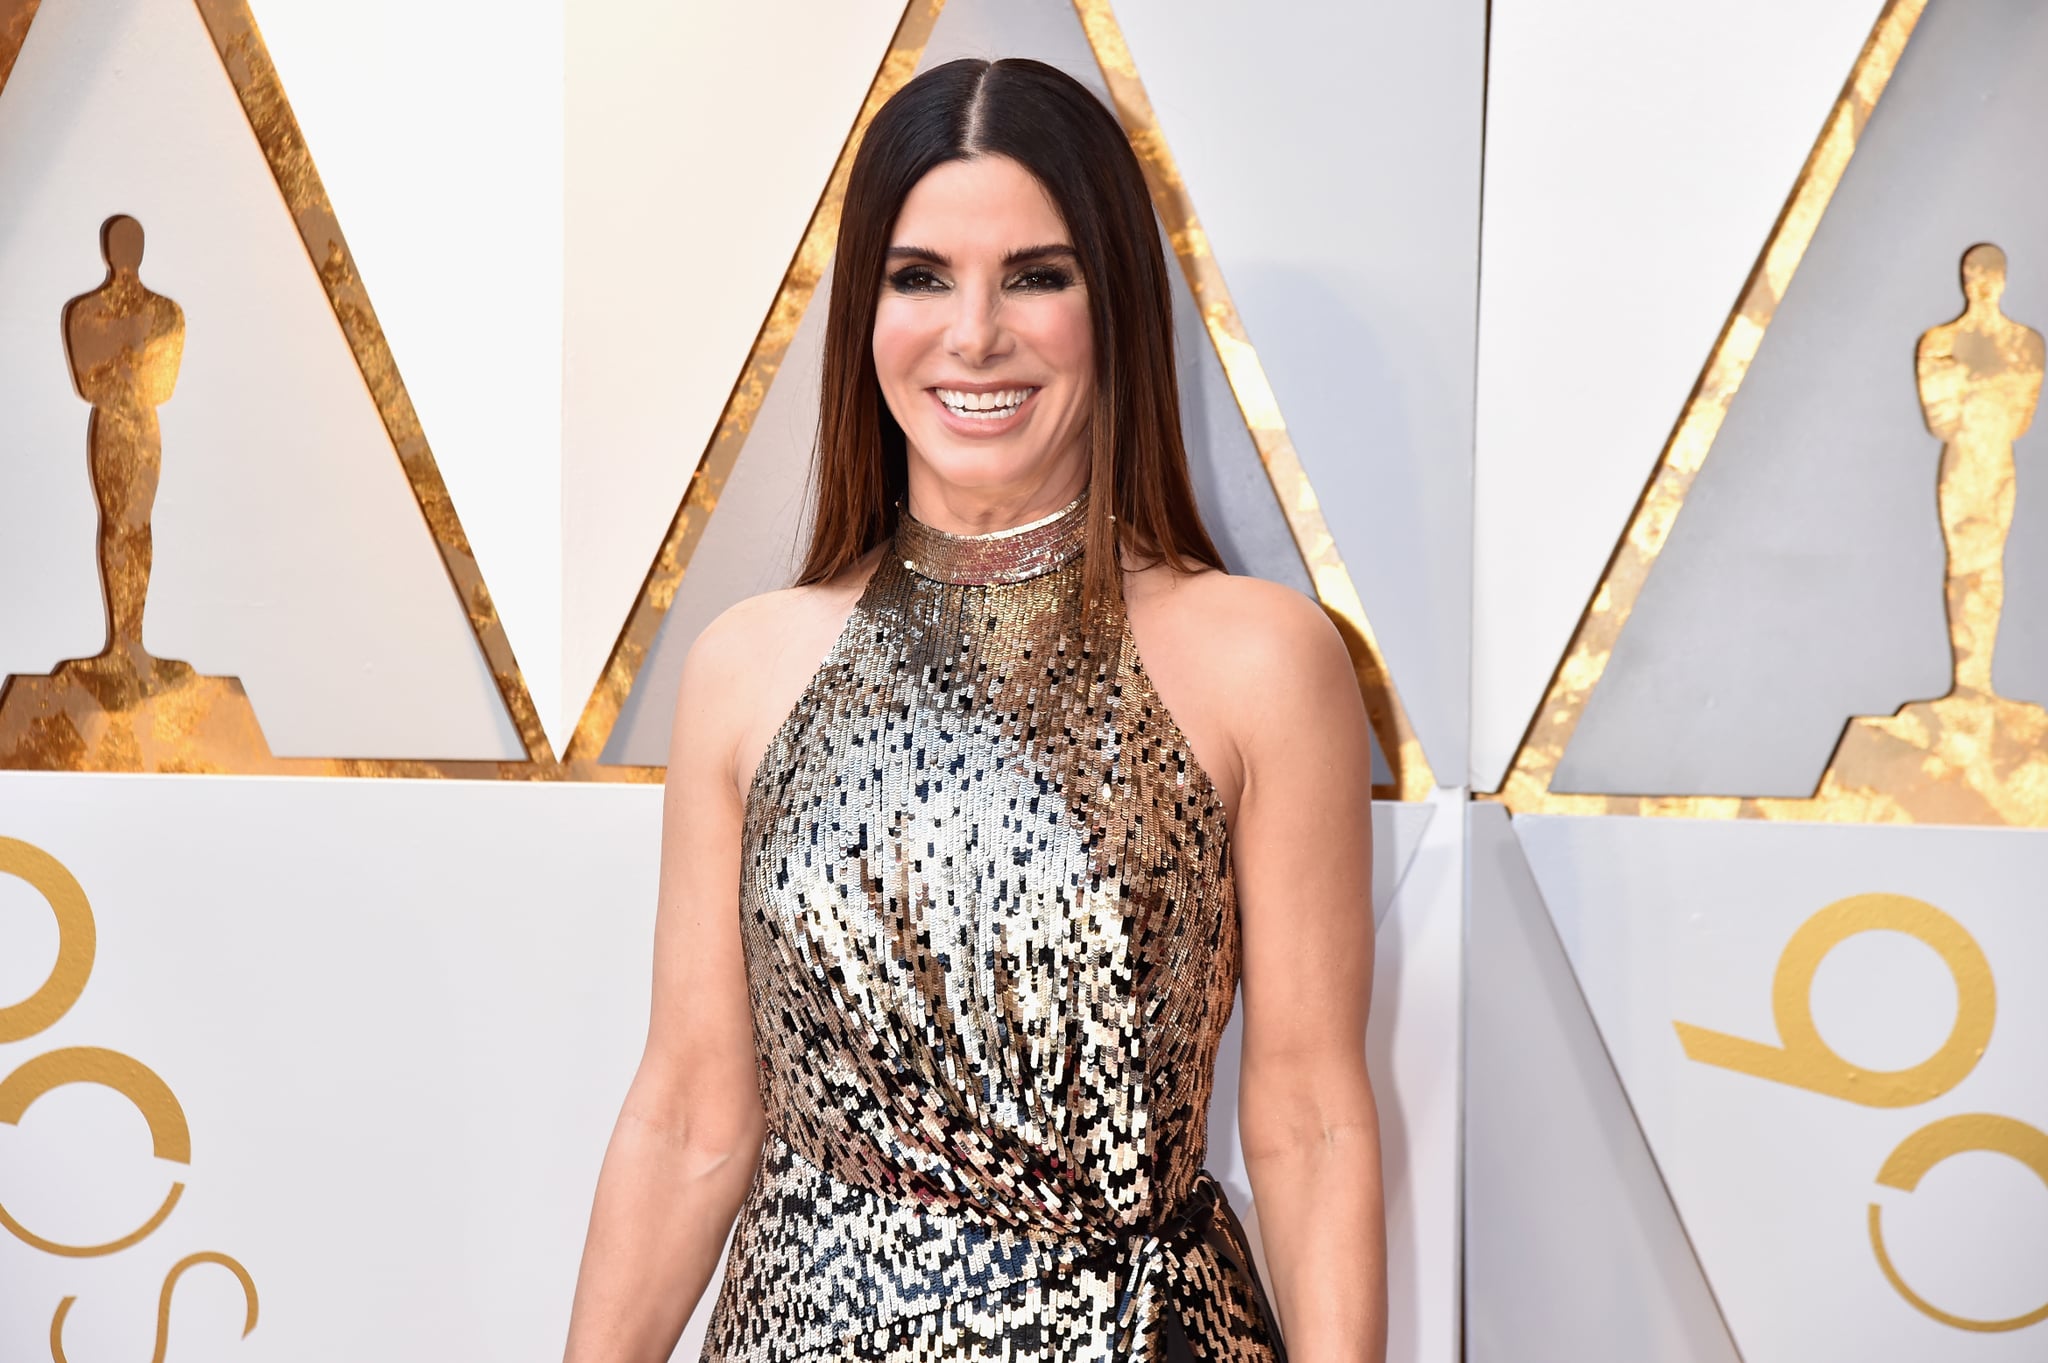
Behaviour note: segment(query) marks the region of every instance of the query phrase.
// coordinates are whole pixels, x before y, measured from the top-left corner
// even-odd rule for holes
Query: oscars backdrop
[[[845,176],[866,118],[916,70],[958,56],[1031,55],[1068,69],[1117,111],[1143,163],[1175,277],[1178,353],[1199,498],[1231,566],[1313,594],[1346,635],[1373,726],[1378,960],[1369,1050],[1384,1123],[1394,1360],[2031,1361],[2048,1353],[2048,930],[2029,895],[2048,872],[2048,502],[2035,422],[2048,355],[2048,202],[2030,158],[2048,110],[2048,14],[2026,0],[1731,0],[1710,10],[1593,0],[1226,4],[1219,0],[506,1],[489,20],[447,0],[0,0],[0,1360],[556,1358],[598,1163],[644,1029],[662,779],[683,652],[720,609],[790,576],[815,418],[824,292]],[[1259,1234],[1235,1133],[1235,1041],[1224,1045],[1209,1162]]]
[[[1373,724],[1380,957],[1370,1049],[1385,1112],[1397,1356],[1452,1357],[1460,1329],[1458,1151],[1471,418],[1484,13],[1309,8],[1291,30],[1246,32],[1227,7],[966,0],[815,5],[511,4],[481,26],[471,6],[393,0],[340,15],[301,0],[0,0],[0,916],[0,1358],[544,1358],[558,1356],[596,1169],[644,1028],[662,778],[682,654],[712,615],[789,577],[814,424],[823,294],[845,176],[864,121],[918,69],[961,55],[1032,55],[1070,70],[1117,111],[1142,159],[1172,258],[1184,407],[1204,510],[1232,565],[1318,597],[1346,636]],[[1210,1163],[1258,1230],[1235,1134],[1235,1041],[1220,1062]],[[1371,46],[1373,132],[1360,138],[1347,57]],[[1394,441],[1360,429],[1357,383],[1402,420]],[[1433,128],[1420,142],[1400,128],[1420,104]]]

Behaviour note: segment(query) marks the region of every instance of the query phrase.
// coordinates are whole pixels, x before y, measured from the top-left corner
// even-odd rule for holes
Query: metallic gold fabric
[[[1083,624],[1080,551],[1086,501],[1004,537],[950,537],[907,518],[831,651],[771,742],[747,793],[740,911],[769,1136],[739,1220],[703,1358],[769,1363],[803,1360],[1220,1360],[1267,1363],[1283,1356],[1242,1232],[1218,1184],[1202,1170],[1214,1064],[1239,974],[1238,924],[1223,805],[1149,681],[1116,607]]]

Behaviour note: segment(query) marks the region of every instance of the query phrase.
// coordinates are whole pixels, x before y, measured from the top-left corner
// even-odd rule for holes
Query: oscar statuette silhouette
[[[1969,248],[1960,265],[1966,308],[1957,319],[1926,331],[1915,350],[1919,395],[1928,430],[1943,443],[1937,483],[1937,507],[1946,547],[1946,610],[1952,658],[1951,690],[1939,698],[1907,703],[1894,716],[1859,716],[1848,723],[1821,784],[1821,794],[1869,804],[1872,816],[1910,822],[2026,822],[2014,792],[2048,777],[2048,710],[1997,695],[1992,678],[1992,661],[2004,608],[2004,556],[2015,507],[2014,443],[2031,425],[2042,389],[2046,348],[2040,333],[2005,316],[2000,306],[2008,275],[2006,254],[1987,242]]]
[[[101,287],[71,300],[63,311],[63,336],[77,391],[92,406],[87,439],[91,481],[99,509],[98,560],[107,620],[106,644],[96,656],[64,661],[45,676],[16,674],[0,686],[0,768],[111,771],[209,771],[240,769],[269,760],[267,745],[242,685],[234,678],[202,676],[187,662],[154,657],[144,647],[143,624],[153,561],[152,512],[163,459],[157,408],[172,396],[182,357],[186,324],[179,304],[148,289],[139,277],[145,236],[138,220],[121,214],[103,224],[100,247],[109,271]]]

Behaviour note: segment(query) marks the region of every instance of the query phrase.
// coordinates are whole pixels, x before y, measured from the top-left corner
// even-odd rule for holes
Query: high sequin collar
[[[956,535],[936,529],[914,518],[905,507],[899,514],[895,547],[906,568],[928,579],[954,584],[993,585],[1022,582],[1053,570],[1079,556],[1085,546],[1088,496],[1085,490],[1065,507],[1040,519],[1015,527],[979,535]]]

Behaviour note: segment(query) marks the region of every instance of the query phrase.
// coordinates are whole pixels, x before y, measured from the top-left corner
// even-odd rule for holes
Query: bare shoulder
[[[744,790],[763,748],[801,694],[842,631],[880,555],[873,553],[828,582],[779,589],[744,599],[727,608],[703,629],[686,655],[678,697],[675,730],[677,754],[686,741],[703,744],[698,756],[721,759],[739,792]]]
[[[1200,761],[1222,789],[1226,804],[1233,806],[1255,752],[1275,737],[1295,736],[1326,725],[1334,707],[1359,705],[1356,681],[1342,636],[1318,602],[1283,584],[1211,570],[1183,574],[1160,565],[1126,575],[1127,614],[1147,673]]]
[[[1263,579],[1210,570],[1182,574],[1160,567],[1129,575],[1126,594],[1134,630],[1156,634],[1174,651],[1191,650],[1201,654],[1216,686],[1258,696],[1278,681],[1292,686],[1333,678],[1347,682],[1351,675],[1349,656],[1339,632],[1319,603],[1291,587]]]
[[[703,629],[687,654],[685,667],[717,675],[734,670],[750,670],[758,664],[764,649],[772,651],[783,647],[791,637],[842,623],[859,595],[861,583],[842,580],[780,589],[745,598],[728,607]]]

